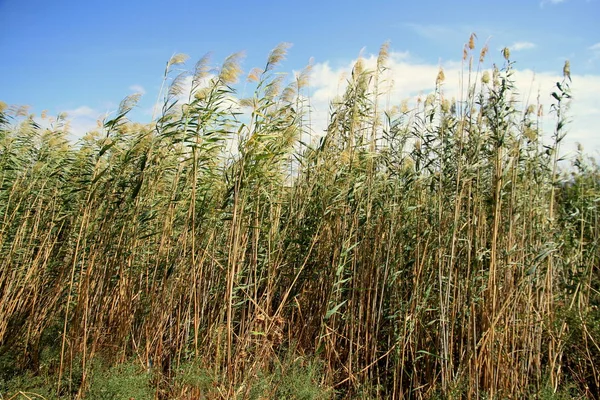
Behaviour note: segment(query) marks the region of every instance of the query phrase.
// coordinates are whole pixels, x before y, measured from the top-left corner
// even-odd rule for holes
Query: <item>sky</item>
[[[138,122],[150,122],[166,63],[174,53],[187,53],[190,57],[188,68],[209,51],[216,66],[231,54],[243,50],[246,55],[242,65],[246,72],[264,65],[270,51],[282,41],[293,44],[278,71],[290,72],[302,69],[312,57],[314,66],[310,89],[316,120],[325,120],[329,102],[340,90],[340,76],[348,72],[359,54],[372,64],[383,42],[390,41],[390,74],[395,84],[391,101],[398,102],[432,90],[440,65],[445,70],[448,98],[457,87],[463,48],[471,33],[476,33],[478,49],[488,43],[490,52],[483,66],[502,65],[501,49],[507,45],[515,62],[517,84],[525,101],[534,99],[539,91],[543,103],[550,104],[553,85],[562,78],[562,69],[566,58],[571,64],[573,101],[566,149],[573,149],[579,141],[588,153],[600,155],[600,23],[600,0],[544,0],[462,1],[306,0],[302,2],[274,1],[180,1],[176,2],[95,0],[0,0],[0,100],[12,105],[29,105],[34,114],[46,109],[51,114],[68,112],[75,138],[96,126],[96,119],[115,111],[123,97],[139,91],[143,96],[133,115]]]

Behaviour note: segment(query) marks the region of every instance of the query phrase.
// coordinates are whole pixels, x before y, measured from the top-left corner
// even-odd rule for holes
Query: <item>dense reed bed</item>
[[[43,129],[32,117],[4,108],[0,116],[0,386],[12,398],[37,391],[47,398],[117,398],[114,386],[136,398],[463,398],[600,397],[600,314],[599,227],[600,172],[595,162],[582,154],[560,163],[559,147],[567,128],[570,75],[568,62],[552,96],[553,104],[546,117],[556,120],[551,145],[540,143],[541,104],[519,104],[508,50],[504,50],[505,64],[483,72],[487,47],[477,51],[472,36],[465,48],[461,95],[454,100],[444,94],[444,73],[440,69],[435,92],[411,104],[382,107],[388,45],[383,45],[374,70],[357,61],[343,96],[333,101],[324,137],[312,131],[307,87],[311,67],[287,80],[274,70],[286,53],[286,44],[273,49],[264,68],[252,70],[247,79],[256,89],[251,98],[238,98],[233,85],[241,76],[240,55],[230,56],[218,70],[204,57],[192,71],[174,76],[184,57],[175,55],[166,66],[164,106],[151,124],[137,124],[126,119],[138,97],[125,98],[115,116],[75,144],[70,142],[64,118]]]

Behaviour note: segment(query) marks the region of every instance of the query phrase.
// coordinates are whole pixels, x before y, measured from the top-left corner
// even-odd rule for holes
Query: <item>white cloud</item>
[[[545,4],[550,4],[554,5],[566,2],[566,0],[542,0],[540,3],[540,7],[544,7]]]
[[[440,65],[418,61],[413,58],[407,53],[391,52],[388,62],[389,69],[382,78],[380,86],[382,90],[393,85],[390,91],[380,97],[380,105],[383,109],[401,105],[403,101],[408,101],[409,107],[414,107],[418,97],[424,98],[435,89],[435,82]],[[600,75],[582,75],[572,74],[573,81],[571,85],[573,101],[568,113],[570,122],[567,126],[568,134],[562,147],[564,154],[574,150],[576,141],[582,144],[589,154],[600,152],[600,139],[596,127],[600,125],[600,101],[597,95],[600,91]],[[343,66],[334,68],[328,62],[316,63],[313,67],[309,87],[311,111],[311,120],[314,136],[321,136],[327,126],[330,109],[330,101],[343,94],[354,63],[353,61]],[[540,100],[544,107],[543,127],[545,140],[549,141],[555,122],[554,116],[548,112],[553,101],[551,93],[556,90],[556,82],[562,81],[561,66],[557,65],[554,72],[534,72],[530,70],[516,70],[513,76],[518,92],[519,100],[522,104],[535,103],[539,92]],[[73,136],[77,139],[88,131],[96,129],[96,121],[103,118],[104,113],[86,106],[67,111],[71,123]],[[460,98],[460,78],[462,73],[460,61],[448,61],[442,63],[446,79],[443,86],[444,95],[448,98]],[[191,78],[182,81],[183,94],[179,99],[181,103],[185,102],[191,86]],[[366,68],[374,68],[377,58],[374,54],[363,57]]]
[[[470,34],[474,32],[487,32],[488,28],[480,27],[477,30],[475,26],[459,25],[424,24],[416,23],[403,23],[402,26],[412,31],[418,35],[426,39],[437,42],[456,43],[460,43],[464,41],[468,41]],[[483,33],[482,33],[482,37],[484,37]]]
[[[143,95],[147,92],[146,91],[144,87],[140,85],[133,85],[129,87],[130,90],[135,93],[139,93]]]
[[[587,60],[587,66],[593,68],[594,68],[600,58],[600,42],[598,42],[588,47],[589,52],[589,56]]]
[[[600,137],[595,130],[600,123],[600,101],[597,95],[600,91],[600,75],[579,75],[573,74],[571,87],[573,99],[568,115],[570,122],[567,126],[568,133],[562,148],[563,154],[573,151],[577,142],[581,143],[588,154],[600,152]],[[412,61],[405,53],[391,53],[388,63],[389,68],[386,79],[389,84],[393,80],[393,88],[390,93],[380,97],[381,107],[399,105],[408,99],[410,108],[415,105],[417,96],[424,97],[434,90],[436,77],[439,70],[439,65]],[[315,64],[311,80],[311,98],[313,130],[316,134],[323,132],[327,125],[330,100],[344,92],[346,79],[350,75],[353,62],[343,67],[334,69],[327,62]],[[539,92],[540,99],[545,113],[542,123],[544,141],[549,141],[555,122],[555,116],[549,112],[553,99],[550,94],[556,90],[556,82],[562,81],[561,66],[556,66],[557,73],[549,72],[534,72],[530,70],[515,70],[514,77],[519,99],[523,104],[535,103]],[[442,66],[446,77],[443,88],[444,95],[448,98],[460,98],[461,62],[443,62]],[[372,55],[365,58],[366,68],[373,68],[376,63],[376,56]]]
[[[456,35],[458,31],[447,26],[444,25],[428,24],[406,23],[405,26],[409,28],[419,35],[431,39],[438,39],[442,37],[446,37],[449,35]]]
[[[97,118],[100,113],[99,113],[95,111],[91,108],[87,106],[82,106],[75,109],[67,110],[66,112],[69,117],[78,118]]]
[[[88,106],[82,106],[75,109],[66,110],[67,118],[70,122],[70,131],[72,138],[76,140],[82,137],[89,132],[98,129],[98,121],[103,120],[107,113],[103,113],[93,109]]]
[[[520,42],[516,42],[509,46],[510,51],[518,51],[532,49],[536,47],[535,43],[523,41],[518,41]]]

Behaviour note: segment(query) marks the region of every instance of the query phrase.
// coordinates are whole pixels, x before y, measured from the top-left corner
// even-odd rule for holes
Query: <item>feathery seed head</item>
[[[194,83],[198,84],[197,83],[208,76],[210,69],[209,65],[211,53],[207,53],[197,62],[195,66],[194,79]]]
[[[227,84],[232,84],[237,82],[239,76],[242,72],[240,65],[241,60],[244,56],[244,52],[239,52],[231,55],[227,57],[222,66],[219,75],[219,79],[222,83]]]
[[[0,112],[4,112],[7,108],[7,104],[5,102],[1,101],[0,102]]]
[[[185,63],[189,57],[189,56],[183,53],[178,53],[173,55],[170,59],[167,64],[167,67],[170,67],[174,65],[177,65]]]
[[[488,70],[484,71],[482,75],[482,79],[481,79],[483,84],[488,84],[490,82],[490,78]]]
[[[311,58],[308,65],[298,74],[296,78],[297,84],[297,89],[299,90],[309,85],[310,74],[312,73],[313,63],[313,59]]]
[[[118,113],[121,114],[125,114],[131,110],[138,102],[141,96],[141,94],[140,93],[136,93],[128,96],[124,98],[121,102],[119,106]],[[59,114],[59,118],[61,118],[61,114]],[[66,115],[65,113],[65,117],[66,119]]]
[[[533,141],[537,138],[537,131],[538,130],[530,128],[529,126],[524,129],[524,134],[525,136],[530,142]]]
[[[486,44],[482,49],[480,53],[480,56],[479,61],[482,62],[483,62],[487,53],[489,49],[489,46]]]
[[[510,57],[510,49],[508,47],[504,47],[504,49],[502,51],[503,56],[506,61],[508,61]]]
[[[291,43],[283,42],[273,49],[270,54],[268,58],[267,65],[265,71],[271,70],[281,62],[285,58],[288,49],[292,46]]]
[[[444,82],[445,78],[445,76],[442,68],[440,67],[436,80],[436,85],[439,85]]]
[[[239,104],[242,108],[243,107],[255,108],[255,100],[252,98],[243,98],[239,100]]]
[[[415,150],[420,151],[421,147],[422,144],[420,139],[416,139],[414,143],[414,148]]]
[[[364,70],[364,62],[362,57],[359,57],[355,63],[353,69],[352,74],[355,80]]]
[[[63,147],[64,143],[61,137],[59,136],[51,135],[48,140],[48,144],[52,147],[56,147],[58,146]]]
[[[500,85],[500,80],[498,67],[494,66],[493,73],[493,85],[496,87]]]
[[[264,71],[261,69],[257,67],[254,67],[250,72],[247,77],[247,81],[250,82],[257,82],[260,80],[260,76]]]
[[[380,51],[377,60],[377,64],[378,68],[380,68],[384,66],[386,62],[389,57],[389,41],[387,41],[381,46]]]
[[[468,56],[467,44],[466,46],[465,44],[465,47],[463,49],[463,55],[462,60],[465,61],[466,61],[466,60]]]
[[[310,75],[312,72],[313,65],[314,61],[315,60],[311,57],[308,61],[308,65],[304,68],[300,74],[297,79],[298,85],[298,90],[308,86],[310,79]]]
[[[47,115],[48,111],[46,110],[42,110],[41,114],[41,118],[44,119],[48,118],[47,117]]]
[[[426,97],[425,104],[426,108],[428,106],[432,106],[434,103],[435,99],[435,95],[432,93]]]
[[[266,86],[265,93],[265,97],[270,98],[276,97],[281,91],[281,86],[282,86],[285,75],[281,74],[276,77]]]
[[[568,79],[571,80],[570,61],[568,60],[566,60],[563,69],[563,76]]]
[[[182,105],[181,108],[182,115],[188,115],[188,114],[190,110],[190,105],[187,103],[186,103]]]
[[[182,95],[185,88],[185,82],[188,75],[188,73],[184,71],[179,74],[172,82],[169,88],[168,92],[169,96],[177,96]]]
[[[450,101],[447,99],[443,99],[441,103],[441,109],[444,113],[448,113],[448,112],[450,109]]]
[[[468,46],[470,50],[473,50],[475,48],[475,44],[476,34],[474,33],[472,33],[469,40]]]
[[[281,95],[281,99],[285,102],[290,103],[295,99],[297,92],[294,84],[290,84],[285,87]]]
[[[29,106],[25,105],[17,107],[14,113],[15,116],[20,117],[27,116],[29,112]]]
[[[528,106],[525,113],[527,115],[533,114],[535,111],[535,105],[532,104]]]
[[[404,172],[412,172],[414,171],[415,163],[413,159],[409,158],[405,158],[402,167]]]
[[[409,112],[408,101],[406,99],[401,102],[400,111],[405,114]]]

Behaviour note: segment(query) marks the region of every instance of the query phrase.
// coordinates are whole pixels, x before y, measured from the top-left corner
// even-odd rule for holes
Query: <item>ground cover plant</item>
[[[560,147],[569,124],[570,66],[565,63],[562,81],[556,83],[551,109],[517,102],[510,51],[504,50],[504,65],[484,69],[487,46],[476,50],[474,35],[465,46],[460,96],[454,99],[445,95],[443,69],[437,76],[435,92],[412,103],[383,107],[387,45],[382,46],[375,69],[368,69],[360,58],[356,63],[344,94],[332,102],[326,133],[316,136],[311,127],[308,86],[310,67],[288,80],[275,70],[288,49],[284,43],[272,51],[264,68],[254,69],[246,77],[256,90],[250,98],[239,98],[233,84],[242,77],[239,54],[232,55],[217,69],[206,56],[191,71],[176,75],[185,57],[176,54],[166,65],[163,107],[150,125],[127,120],[138,97],[126,97],[116,114],[76,143],[68,141],[68,124],[61,115],[45,128],[22,109],[2,106],[0,121],[0,398],[162,398],[313,399],[344,398],[600,398],[600,313],[599,228],[600,172],[594,160],[580,152],[572,159],[560,162]],[[550,145],[541,143],[540,120],[544,112],[556,121]]]

